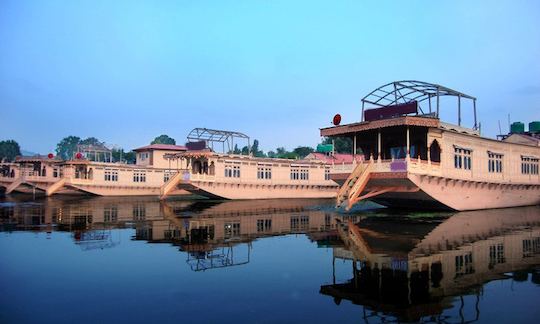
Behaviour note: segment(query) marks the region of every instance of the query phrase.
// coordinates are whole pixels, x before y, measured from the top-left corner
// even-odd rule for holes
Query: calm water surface
[[[52,198],[38,200],[16,197],[0,199],[0,323],[49,323],[178,322],[191,323],[246,322],[250,323],[335,322],[427,322],[536,323],[540,314],[540,207],[533,207],[457,213],[408,213],[386,210],[367,210],[339,214],[333,209],[331,200],[286,200],[213,202],[176,200],[163,203],[151,198]]]

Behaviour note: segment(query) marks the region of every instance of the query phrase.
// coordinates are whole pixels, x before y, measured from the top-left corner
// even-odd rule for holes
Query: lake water
[[[429,322],[531,323],[538,322],[540,293],[540,207],[532,207],[457,213],[413,213],[380,209],[359,210],[349,213],[337,213],[330,200],[204,201],[172,200],[164,203],[152,198],[47,198],[35,200],[23,197],[0,199],[0,323],[154,323],[283,323],[304,322],[365,323],[414,321]]]

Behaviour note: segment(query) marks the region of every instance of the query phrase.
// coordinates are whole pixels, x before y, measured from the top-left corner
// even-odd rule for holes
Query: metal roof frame
[[[429,113],[433,115],[431,98],[436,98],[436,109],[435,116],[439,119],[440,103],[440,97],[445,96],[453,96],[458,98],[458,125],[461,126],[461,98],[472,100],[473,104],[474,118],[474,129],[478,128],[476,112],[476,98],[466,94],[441,85],[427,82],[412,80],[404,80],[400,81],[394,81],[381,86],[371,92],[362,99],[362,120],[364,120],[364,110],[371,108],[377,108],[406,103],[415,101],[419,103],[421,102],[428,101],[429,107]],[[373,106],[374,107],[366,107],[366,104]]]
[[[213,143],[222,143],[224,152],[226,143],[230,152],[234,149],[234,138],[247,139],[248,145],[247,145],[249,154],[251,152],[250,137],[243,133],[234,131],[229,131],[212,129],[204,128],[194,128],[187,136],[188,141],[204,141],[211,144],[210,145],[213,150]]]

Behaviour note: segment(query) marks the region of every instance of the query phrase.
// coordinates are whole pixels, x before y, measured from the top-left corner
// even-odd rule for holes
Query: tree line
[[[247,145],[240,149],[236,143],[233,150],[227,153],[247,155],[251,154],[256,157],[282,158],[289,159],[300,159],[315,151],[314,148],[307,146],[299,146],[291,151],[289,151],[283,147],[279,147],[274,150],[271,150],[265,153],[259,147],[259,141],[255,139],[250,149]],[[102,142],[94,137],[90,137],[83,139],[77,136],[67,136],[59,141],[56,146],[56,155],[60,158],[66,160],[72,159],[77,152],[78,145],[105,146],[105,142]],[[0,142],[0,161],[14,161],[16,157],[21,155],[20,145],[15,140],[5,140]],[[329,138],[324,138],[321,144],[330,144],[334,143],[334,150],[338,153],[351,153],[352,149],[352,141],[347,138],[336,138],[333,140]],[[134,151],[126,151],[122,148],[115,148],[111,150],[113,161],[135,164],[136,156]],[[176,145],[176,140],[167,135],[160,135],[153,140],[150,144],[167,144]]]

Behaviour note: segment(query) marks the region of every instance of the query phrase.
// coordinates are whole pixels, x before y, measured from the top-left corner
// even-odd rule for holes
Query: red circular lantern
[[[336,114],[333,118],[333,124],[336,126],[340,124],[341,120],[341,116],[340,114]]]
[[[51,153],[50,153],[46,156],[50,159],[51,159],[55,156]]]
[[[81,159],[82,157],[82,153],[78,152],[78,154],[77,152],[75,156],[76,158],[77,159]]]

